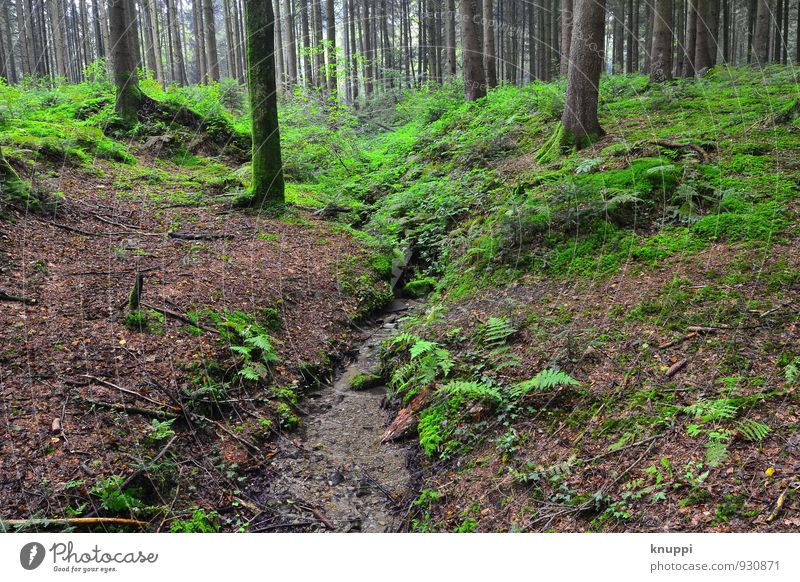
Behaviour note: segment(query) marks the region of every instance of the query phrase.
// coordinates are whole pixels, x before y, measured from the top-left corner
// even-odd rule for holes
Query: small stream
[[[398,531],[404,518],[403,503],[411,492],[411,473],[408,466],[409,445],[381,442],[381,436],[395,413],[386,406],[386,386],[357,391],[350,388],[350,382],[357,374],[378,368],[380,344],[394,332],[399,318],[417,305],[409,300],[395,299],[384,312],[363,326],[363,341],[354,358],[337,373],[335,381],[309,390],[301,403],[304,425],[298,433],[280,439],[281,449],[271,463],[269,480],[256,496],[273,514],[269,524],[253,530],[287,531],[388,532]]]

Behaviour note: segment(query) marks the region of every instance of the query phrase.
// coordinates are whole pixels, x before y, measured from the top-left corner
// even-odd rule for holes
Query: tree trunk
[[[201,0],[192,0],[193,22],[193,29],[195,40],[195,53],[194,58],[197,71],[197,83],[203,83],[207,81],[207,74],[205,54],[206,54],[205,44],[203,16],[201,4]]]
[[[53,39],[53,46],[55,61],[55,74],[60,77],[68,77],[67,44],[65,22],[65,16],[61,0],[49,0],[48,5],[48,11],[50,16]]]
[[[131,37],[131,24],[128,12],[130,6],[127,0],[108,0],[109,32],[109,38],[114,69],[114,81],[116,88],[116,112],[126,125],[130,126],[135,122],[142,102],[142,94],[139,89],[135,61],[132,53],[133,41]]]
[[[561,77],[567,77],[568,73],[570,57],[570,51],[572,32],[573,6],[573,0],[562,0],[561,7],[561,13],[562,17],[561,28],[560,51],[561,52],[560,73]],[[617,41],[615,36],[615,47]]]
[[[271,2],[262,0],[244,0],[244,11],[248,82],[252,119],[253,152],[252,157],[252,196],[251,205],[259,209],[280,210],[284,203],[284,182],[282,166],[277,104],[274,50],[274,15]]]
[[[698,25],[698,15],[697,4],[699,0],[687,0],[687,22],[686,31],[685,52],[683,74],[684,77],[693,77],[696,71],[695,62]]]
[[[769,60],[769,45],[771,22],[770,5],[768,0],[757,0],[757,8],[753,38],[752,55],[755,63],[762,66],[767,64]]]
[[[159,17],[160,9],[155,0],[145,0],[149,5],[151,24],[150,28],[152,36],[152,41],[155,57],[155,68],[157,81],[163,86],[165,82],[165,77],[163,67]],[[103,3],[103,0],[93,0],[97,2]]]
[[[311,53],[311,44],[308,11],[308,0],[299,0],[301,8],[301,21],[302,51],[305,86],[308,88],[312,87],[314,83],[310,51]]]
[[[202,0],[203,8],[203,20],[205,31],[206,65],[207,74],[210,80],[218,81],[220,78],[219,70],[218,53],[216,38],[216,32],[214,14],[213,0]]]
[[[446,45],[445,60],[445,76],[449,79],[455,78],[457,66],[456,59],[456,49],[455,0],[445,0],[445,41]]]
[[[326,83],[326,74],[324,56],[324,49],[322,45],[323,35],[321,8],[321,4],[320,0],[311,0],[312,2],[313,45],[312,60],[312,65],[314,69],[314,85],[317,89],[321,89]]]
[[[573,32],[570,56],[571,63],[569,69],[564,111],[562,118],[564,133],[563,142],[580,147],[590,144],[604,133],[599,123],[598,112],[599,81],[603,63],[604,32],[605,24],[605,0],[575,0],[574,7]]]
[[[282,0],[283,4],[283,29],[284,27],[283,37],[286,68],[287,84],[290,92],[297,82],[297,62],[294,13],[291,0]]]
[[[478,33],[478,26],[475,21],[478,14],[477,2],[481,0],[461,0],[462,43],[465,92],[466,101],[474,101],[486,95],[486,79],[482,59],[482,53]]]
[[[655,0],[653,31],[653,38],[651,48],[650,79],[654,82],[662,82],[672,78],[672,53],[673,7],[672,0]]]
[[[495,36],[495,25],[493,5],[493,0],[483,0],[483,44],[484,48],[483,55],[483,65],[487,84],[489,88],[496,87],[498,83],[497,78]]]
[[[334,0],[326,0],[326,36],[327,44],[326,48],[327,52],[327,86],[329,94],[338,98],[338,60],[336,42],[335,9]]]
[[[713,65],[712,56],[712,41],[711,22],[713,17],[712,10],[712,3],[709,1],[696,0],[697,12],[696,22],[697,26],[694,63],[695,73],[698,76],[704,75]]]

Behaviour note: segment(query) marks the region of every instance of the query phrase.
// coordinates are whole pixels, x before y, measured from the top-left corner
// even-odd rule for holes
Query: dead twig
[[[85,374],[81,376],[107,387],[115,389],[119,391],[136,397],[161,407],[165,407],[174,412],[180,412],[179,408],[167,404],[156,400],[130,389],[124,388],[108,381],[102,379],[88,374]],[[70,383],[70,381],[65,381],[65,383]]]
[[[600,459],[620,452],[624,450],[636,447],[661,438],[665,435],[665,433],[661,433],[618,448],[595,456],[587,459],[580,460],[581,463],[590,463]]]

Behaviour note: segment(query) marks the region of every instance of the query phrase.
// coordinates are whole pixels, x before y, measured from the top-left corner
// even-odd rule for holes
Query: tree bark
[[[481,0],[461,0],[462,43],[465,92],[466,101],[473,101],[486,96],[486,78],[482,60],[482,53],[478,33],[478,26],[475,22],[475,17],[478,13],[477,2]]]
[[[328,91],[333,97],[338,97],[338,59],[336,41],[335,10],[334,0],[326,0],[326,28],[328,75],[327,74]]]
[[[672,53],[673,9],[672,0],[655,0],[653,31],[653,37],[651,49],[650,78],[652,82],[662,82],[672,78]]]
[[[768,0],[757,0],[757,7],[753,37],[752,56],[755,63],[759,65],[766,65],[769,61],[769,45],[771,22],[770,4]]]
[[[445,41],[446,45],[445,60],[445,75],[449,80],[455,77],[457,68],[456,57],[456,51],[455,0],[445,0]]]
[[[297,62],[295,28],[295,23],[293,9],[291,0],[282,0],[283,4],[283,26],[284,30],[283,34],[284,50],[286,66],[287,85],[290,90],[297,84]]]
[[[484,48],[483,55],[483,63],[487,85],[490,89],[498,85],[497,76],[495,34],[495,28],[493,0],[483,0],[483,44]]]
[[[604,134],[598,119],[599,81],[603,63],[605,16],[605,0],[575,0],[573,26],[570,57],[571,63],[569,70],[564,112],[562,118],[564,133],[564,142],[574,145],[579,148],[588,145]]]
[[[210,80],[218,81],[220,78],[219,70],[218,53],[216,38],[216,31],[214,13],[213,0],[202,0],[203,8],[203,20],[205,31],[206,65],[207,74]]]
[[[114,66],[114,81],[116,88],[116,101],[115,108],[117,113],[124,123],[129,126],[135,122],[142,102],[142,94],[139,89],[135,62],[132,52],[131,25],[129,11],[130,6],[127,0],[108,0],[109,31],[112,59]]]
[[[271,2],[260,0],[244,0],[244,12],[248,83],[252,120],[253,151],[252,160],[252,198],[251,205],[259,209],[280,210],[284,203],[284,181],[282,167],[277,105],[274,50],[274,15]]]
[[[560,50],[561,54],[560,73],[561,77],[567,77],[568,73],[570,57],[570,49],[572,36],[573,0],[562,0],[561,9],[562,20],[561,23],[561,31]],[[617,42],[615,36],[615,43]]]

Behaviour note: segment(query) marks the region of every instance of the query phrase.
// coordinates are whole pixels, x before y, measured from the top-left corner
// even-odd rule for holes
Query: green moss
[[[352,378],[349,384],[349,388],[356,391],[363,390],[367,390],[379,386],[383,383],[383,379],[380,375],[373,372],[361,372]]]

